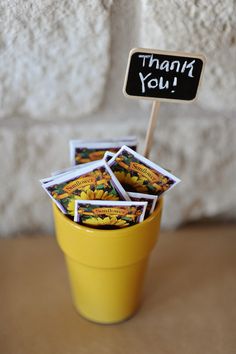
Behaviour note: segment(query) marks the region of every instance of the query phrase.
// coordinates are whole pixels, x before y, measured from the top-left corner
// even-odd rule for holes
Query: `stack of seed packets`
[[[55,172],[50,177],[40,180],[44,189],[61,211],[76,222],[86,226],[105,229],[110,228],[121,228],[131,226],[141,222],[150,215],[151,215],[155,208],[159,197],[179,183],[179,179],[170,173],[141,155],[129,147],[124,145],[115,154],[109,151],[104,152],[103,159],[78,165],[73,166],[68,169]]]
[[[135,150],[137,149],[137,141],[136,137],[125,137],[120,139],[100,140],[95,141],[87,140],[70,140],[70,159],[72,165],[77,165],[97,160],[102,159],[106,151],[112,152],[114,153],[118,151],[124,144]]]

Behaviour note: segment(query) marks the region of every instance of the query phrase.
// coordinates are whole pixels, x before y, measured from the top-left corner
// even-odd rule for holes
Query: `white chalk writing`
[[[142,89],[142,93],[144,93],[146,92],[146,88],[153,89],[157,88],[157,86],[160,90],[169,89],[169,80],[164,80],[164,78],[162,76],[157,79],[158,78],[151,78],[149,77],[153,74],[150,73],[145,76],[145,78],[142,73],[143,72],[139,72],[139,77],[141,81]],[[177,84],[177,78],[175,77],[176,80],[174,82],[176,86]],[[151,79],[148,79],[149,78]]]
[[[148,66],[149,68],[153,67],[157,70],[168,72],[171,71],[185,73],[187,73],[188,77],[194,77],[193,74],[195,60],[191,59],[190,63],[187,59],[182,63],[178,60],[172,60],[174,61],[169,60],[165,60],[161,61],[161,59],[155,58],[151,53],[150,55],[144,54],[138,56],[142,61],[142,67]]]

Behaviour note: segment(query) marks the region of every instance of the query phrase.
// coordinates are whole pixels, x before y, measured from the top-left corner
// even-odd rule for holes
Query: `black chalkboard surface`
[[[129,57],[125,80],[123,91],[125,95],[136,97],[140,97],[148,99],[163,101],[193,101],[196,97],[205,61],[204,55],[194,55],[186,53],[136,48],[136,49],[131,50]]]

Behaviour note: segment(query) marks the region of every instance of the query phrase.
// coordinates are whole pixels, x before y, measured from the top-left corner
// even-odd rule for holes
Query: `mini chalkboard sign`
[[[157,99],[160,101],[172,100],[177,101],[193,101],[196,97],[201,75],[205,60],[202,55],[193,55],[184,53],[161,51],[146,49],[138,49],[132,49],[130,53],[124,87],[124,93],[129,96],[140,97],[147,99]]]
[[[150,151],[152,137],[155,126],[160,105],[160,101],[185,102],[191,102],[196,98],[199,85],[202,75],[205,62],[205,57],[202,55],[198,55],[181,52],[162,51],[149,49],[136,48],[131,50],[129,56],[123,91],[126,96],[133,98],[140,98],[154,100],[148,129],[146,137],[146,145],[144,153],[147,157]]]

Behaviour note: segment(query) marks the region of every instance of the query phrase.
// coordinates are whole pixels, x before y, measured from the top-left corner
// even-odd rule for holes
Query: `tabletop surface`
[[[23,237],[15,239],[0,239],[0,353],[5,354],[140,354],[148,353],[175,354],[232,354],[236,352],[236,225],[202,225],[187,227],[174,232],[162,232],[160,239],[152,254],[146,278],[142,306],[137,314],[127,321],[116,325],[99,325],[88,321],[79,316],[72,305],[64,259],[53,237],[45,236]]]

